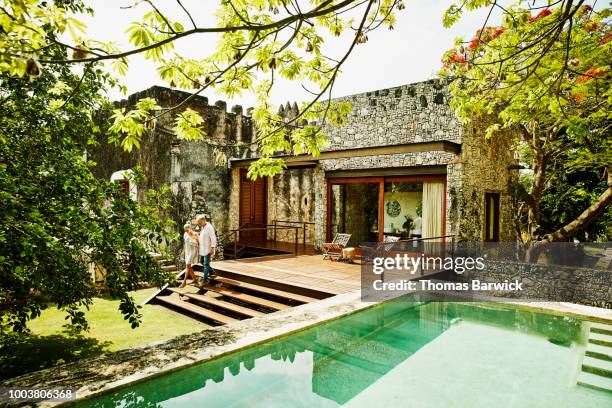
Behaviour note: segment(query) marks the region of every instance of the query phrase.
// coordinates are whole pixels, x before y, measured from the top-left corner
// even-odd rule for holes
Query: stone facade
[[[183,104],[183,108],[190,108],[199,112],[204,118],[204,129],[207,136],[204,141],[190,141],[178,140],[171,131],[176,115],[163,115],[157,121],[154,128],[144,134],[140,148],[128,153],[119,147],[104,143],[90,152],[90,156],[97,164],[94,171],[97,176],[107,178],[115,171],[139,166],[143,168],[146,178],[142,185],[138,186],[138,199],[143,200],[148,189],[157,189],[164,184],[169,184],[171,188],[172,209],[170,215],[180,228],[187,222],[194,222],[197,214],[204,213],[209,215],[217,230],[223,232],[236,227],[230,214],[230,191],[237,190],[227,164],[218,163],[216,158],[217,149],[222,148],[227,157],[245,157],[250,154],[250,150],[241,146],[252,142],[255,134],[250,117],[243,113],[242,107],[235,105],[229,113],[225,102],[219,101],[210,106],[206,97],[196,96]],[[142,98],[154,97],[162,108],[174,107],[191,94],[156,86],[132,95],[126,100],[118,102],[118,106],[129,108]]]
[[[436,142],[442,142],[460,146],[455,153],[437,147],[422,151],[404,152],[390,150],[356,155],[345,154],[335,158],[323,157],[301,166],[291,167],[267,181],[267,222],[279,221],[312,222],[307,226],[306,243],[318,245],[325,241],[327,228],[327,178],[339,172],[365,172],[410,170],[410,175],[433,174],[446,175],[446,209],[445,232],[467,241],[481,241],[484,237],[484,199],[487,192],[501,193],[500,240],[513,241],[510,185],[517,176],[511,134],[500,135],[490,140],[484,140],[484,125],[463,127],[449,107],[449,92],[444,82],[437,79],[398,87],[348,96],[338,99],[351,103],[352,111],[345,126],[339,127],[326,126],[325,131],[330,137],[330,144],[323,152],[337,152],[368,148],[379,148]],[[91,154],[98,164],[97,175],[108,178],[113,172],[139,165],[145,170],[147,181],[137,189],[141,200],[148,188],[157,188],[165,183],[171,185],[173,201],[172,218],[180,225],[202,212],[210,214],[219,234],[238,228],[240,208],[240,169],[216,163],[215,154],[221,145],[228,158],[242,159],[255,157],[253,148],[241,147],[253,142],[256,132],[249,116],[238,106],[227,112],[225,102],[208,105],[207,98],[196,96],[183,105],[199,111],[205,117],[206,140],[197,142],[179,141],[169,132],[174,116],[164,115],[143,138],[140,148],[129,154],[109,145],[101,146]],[[173,106],[188,95],[182,92],[154,86],[118,104],[129,107],[142,97],[155,97],[163,107]],[[279,112],[290,119],[295,113],[296,106],[288,103]],[[293,231],[277,232],[277,239],[293,242]]]
[[[289,221],[292,223],[285,225],[300,226],[299,222],[312,222],[315,218],[315,213],[316,191],[314,187],[314,168],[303,168],[286,171],[273,177],[268,180],[268,221],[272,224],[275,220],[280,224]],[[284,230],[277,230],[277,240],[291,242],[295,239],[294,230],[288,229]],[[308,224],[306,227],[306,243],[314,244],[315,238],[315,232],[314,225]],[[299,242],[303,242],[303,236],[300,232]],[[271,230],[269,236],[273,235]]]
[[[567,302],[609,309],[612,308],[612,288],[611,271],[556,265],[549,265],[504,261],[495,261],[487,260],[485,269],[481,271],[467,271],[461,275],[454,275],[455,280],[461,282],[470,282],[474,279],[488,283],[513,282],[517,280],[523,284],[522,290],[518,292],[490,291],[483,293],[488,296],[503,297],[513,297],[518,300]]]
[[[444,140],[460,143],[463,129],[448,105],[449,91],[444,82],[436,80],[422,82],[348,96],[337,99],[348,102],[352,105],[352,111],[345,126],[339,127],[327,126],[326,131],[330,136],[330,147],[326,150],[338,150],[362,147],[371,147]]]
[[[427,167],[446,166],[446,234],[455,235],[462,241],[482,241],[484,237],[484,209],[485,193],[493,192],[500,193],[500,241],[514,241],[510,185],[518,176],[517,170],[512,170],[515,164],[511,134],[501,134],[489,140],[484,139],[485,124],[467,127],[462,125],[448,105],[450,95],[445,84],[437,79],[383,90],[353,95],[337,99],[349,102],[353,109],[345,126],[339,127],[326,126],[325,131],[330,137],[330,146],[322,151],[336,151],[360,148],[370,148],[436,141],[445,141],[461,144],[461,153],[457,154],[444,151],[384,154],[319,160],[315,169],[320,176],[315,194],[316,201],[314,207],[315,238],[314,243],[318,245],[326,239],[327,224],[327,200],[325,174],[332,171],[370,170],[398,168],[422,169],[424,175]],[[287,168],[279,178],[290,180],[298,177],[299,171]],[[286,210],[283,215],[289,217],[299,215]],[[270,187],[268,196],[277,197]],[[313,178],[307,184],[316,185],[313,172]],[[301,221],[305,214],[299,214]],[[299,194],[293,190],[290,194]]]

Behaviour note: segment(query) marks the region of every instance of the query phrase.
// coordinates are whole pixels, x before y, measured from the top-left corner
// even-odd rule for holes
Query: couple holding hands
[[[200,282],[200,286],[209,282],[209,278],[211,270],[210,264],[211,258],[216,252],[217,241],[214,228],[211,223],[207,222],[206,215],[197,215],[196,222],[200,229],[199,235],[196,231],[194,231],[190,223],[184,225],[184,250],[186,270],[181,287],[186,286],[187,277],[191,277],[194,283],[198,281],[193,268],[193,265],[198,263],[202,264],[204,273],[203,277]]]

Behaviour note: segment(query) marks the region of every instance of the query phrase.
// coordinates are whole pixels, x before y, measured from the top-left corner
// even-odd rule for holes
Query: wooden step
[[[612,335],[612,325],[610,324],[596,323],[593,322],[589,324],[591,332]]]
[[[228,324],[233,323],[239,320],[221,314],[213,311],[193,304],[170,296],[157,296],[156,299],[162,302],[169,304],[187,311],[202,317],[222,324]]]
[[[592,343],[588,343],[586,349],[585,354],[588,356],[607,360],[612,361],[612,348],[610,347],[600,345]]]
[[[308,303],[319,300],[319,299],[284,291],[244,282],[219,276],[215,276],[214,280],[224,284],[242,288],[283,298],[301,303]]]
[[[610,335],[602,333],[590,332],[588,338],[588,342],[608,347],[612,347],[612,335]]]
[[[583,386],[593,389],[603,391],[612,392],[612,378],[609,378],[590,373],[585,372],[581,372],[578,377],[577,384]]]
[[[291,308],[291,306],[246,294],[229,289],[223,288],[219,288],[208,284],[204,284],[202,288],[219,294],[241,300],[250,303],[266,307],[275,310],[283,310]]]
[[[250,317],[255,317],[264,316],[265,313],[254,310],[238,305],[211,297],[195,293],[190,293],[179,288],[167,288],[171,291],[180,294],[196,301],[227,310]]]
[[[178,271],[179,269],[180,268],[176,265],[168,265],[166,266],[162,266],[162,270],[167,272],[172,271]]]
[[[582,367],[583,371],[589,372],[595,374],[607,377],[612,378],[612,361],[596,358],[585,356],[582,363]]]

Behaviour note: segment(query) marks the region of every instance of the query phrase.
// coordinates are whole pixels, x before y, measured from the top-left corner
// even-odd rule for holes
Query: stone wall
[[[479,127],[463,127],[448,106],[449,92],[443,81],[432,80],[378,91],[362,93],[341,98],[354,106],[347,125],[340,127],[326,127],[331,142],[328,151],[444,140],[461,144],[461,154],[438,151],[363,156],[320,160],[315,168],[291,168],[268,181],[268,220],[313,221],[316,225],[308,227],[307,242],[318,245],[326,240],[327,204],[326,172],[391,168],[409,168],[426,170],[426,166],[446,166],[447,183],[446,198],[446,234],[459,234],[462,240],[479,241],[483,239],[484,219],[484,193],[498,191],[501,195],[501,240],[513,240],[510,185],[517,176],[517,171],[508,169],[517,162],[513,159],[511,135],[498,136],[488,141],[484,139],[484,123],[479,122]],[[224,102],[209,105],[205,97],[196,96],[184,105],[198,111],[205,119],[206,140],[194,142],[176,140],[169,130],[174,119],[173,115],[164,115],[156,122],[155,127],[144,135],[140,148],[128,153],[106,143],[90,153],[97,163],[96,174],[107,179],[114,171],[128,169],[136,165],[143,167],[148,180],[137,189],[141,200],[148,188],[157,188],[165,183],[171,183],[173,204],[172,217],[180,226],[202,212],[209,213],[219,233],[239,227],[239,172],[214,162],[219,145],[228,146],[223,149],[228,158],[254,158],[254,149],[235,146],[253,142],[256,133],[250,117],[242,113],[242,107],[236,106],[228,113]],[[119,106],[129,107],[142,97],[155,97],[163,107],[174,106],[190,94],[159,87],[153,87],[119,102]],[[288,105],[281,110],[286,114],[294,114],[295,106]],[[293,240],[292,233],[281,234],[279,239]]]
[[[337,150],[364,147],[384,146],[420,142],[445,140],[460,143],[462,126],[448,105],[449,91],[444,82],[439,80],[430,80],[397,87],[352,95],[335,99],[348,102],[352,105],[352,111],[348,118],[348,123],[343,127],[326,126],[325,130],[330,136],[330,146],[325,150]]]
[[[113,145],[102,143],[88,154],[97,164],[93,172],[100,177],[108,179],[113,172],[139,166],[143,168],[146,179],[138,189],[139,200],[144,200],[147,189],[157,189],[165,184],[170,184],[172,207],[169,215],[177,224],[177,229],[182,230],[182,225],[187,222],[194,222],[196,214],[203,213],[209,214],[219,234],[237,226],[238,220],[230,216],[230,193],[234,191],[228,163],[221,163],[216,160],[216,154],[219,148],[229,157],[249,157],[251,150],[238,145],[252,142],[255,134],[251,118],[243,114],[242,107],[235,105],[229,113],[225,102],[219,101],[210,106],[206,97],[196,96],[184,103],[181,109],[190,108],[201,114],[204,120],[203,128],[206,134],[204,140],[194,141],[179,140],[170,132],[177,113],[163,115],[157,119],[155,126],[143,135],[140,148],[128,153]],[[141,98],[152,97],[164,108],[173,107],[192,94],[184,92],[155,86],[144,91],[132,95],[126,100],[120,101],[116,105],[129,109]]]
[[[286,225],[298,226],[303,227],[298,222],[313,222],[315,218],[315,207],[314,168],[300,168],[292,169],[290,168],[273,177],[268,180],[268,222],[271,223],[275,220],[280,221],[288,221],[295,222]],[[294,238],[294,230],[277,230],[277,240],[289,242],[293,242]],[[306,243],[310,244],[314,244],[314,238],[315,230],[313,225],[306,225]],[[303,232],[300,230],[299,243],[303,241]],[[268,233],[272,236],[272,230]]]
[[[506,131],[489,139],[485,139],[484,135],[485,123],[480,122],[479,126],[469,126],[465,128],[462,143],[461,155],[448,167],[447,176],[447,222],[449,229],[459,235],[459,240],[476,242],[484,240],[485,198],[485,193],[492,192],[500,193],[500,242],[515,242],[513,223],[513,211],[511,191],[512,184],[518,180],[517,161],[514,157],[514,135]]]
[[[513,282],[517,280],[523,283],[521,291],[517,295],[513,292],[494,291],[486,292],[486,296],[511,297],[519,300],[532,301],[550,301],[575,303],[605,308],[612,309],[612,273],[608,270],[600,270],[554,265],[546,265],[504,261],[492,261],[488,260],[483,271],[467,271],[461,275],[454,275],[457,282],[470,282],[474,279],[489,283],[500,283],[506,280]]]
[[[327,230],[325,172],[343,170],[355,170],[431,166],[446,166],[447,183],[446,198],[446,233],[467,241],[481,241],[484,237],[484,198],[486,192],[500,192],[500,241],[514,241],[510,184],[518,178],[517,170],[510,170],[517,163],[513,154],[512,134],[503,134],[487,140],[483,137],[487,122],[479,121],[477,126],[463,127],[448,105],[450,95],[445,84],[437,79],[378,91],[362,93],[336,99],[351,103],[353,109],[345,126],[339,127],[326,126],[325,131],[331,136],[328,151],[444,140],[462,144],[460,155],[441,151],[420,152],[320,160],[317,168],[321,173],[320,188],[315,192],[315,240],[317,244],[325,241]]]

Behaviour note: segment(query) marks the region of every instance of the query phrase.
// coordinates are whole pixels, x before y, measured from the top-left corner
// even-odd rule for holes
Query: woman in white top
[[[198,281],[192,267],[193,264],[198,263],[199,257],[199,239],[198,235],[192,228],[190,224],[184,224],[184,233],[183,237],[184,241],[184,252],[186,268],[186,272],[183,279],[182,283],[179,287],[185,287],[188,276],[192,279],[194,283]]]

